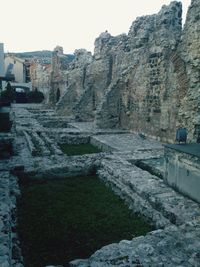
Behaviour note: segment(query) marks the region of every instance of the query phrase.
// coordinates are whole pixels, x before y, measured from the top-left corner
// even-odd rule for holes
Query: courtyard
[[[1,237],[5,240],[2,248],[4,253],[0,258],[1,262],[9,262],[12,258],[13,266],[23,266],[24,245],[17,230],[20,219],[17,212],[22,212],[16,201],[22,197],[23,205],[28,205],[27,198],[31,200],[24,189],[19,187],[19,181],[29,190],[37,185],[51,184],[52,191],[41,206],[46,206],[56,190],[61,191],[62,187],[58,189],[59,184],[63,184],[66,178],[72,182],[80,177],[91,177],[95,172],[99,180],[125,203],[131,213],[144,218],[146,222],[150,223],[155,230],[148,228],[145,234],[140,232],[136,234],[132,230],[128,230],[133,236],[127,236],[118,225],[120,236],[115,239],[108,239],[105,244],[94,246],[94,251],[87,254],[76,254],[70,258],[66,258],[66,263],[60,262],[48,262],[48,265],[77,266],[171,266],[198,266],[200,245],[200,207],[198,203],[176,191],[167,185],[163,179],[164,169],[164,145],[155,140],[123,130],[99,129],[92,123],[77,122],[70,118],[59,116],[52,110],[43,109],[41,105],[16,105],[11,106],[10,114],[12,114],[12,131],[1,134],[1,140],[6,140],[12,144],[13,151],[9,157],[2,158],[0,162],[0,171],[2,187],[2,196],[1,216],[2,220]],[[99,149],[95,153],[78,155],[66,155],[61,149],[61,144],[70,146],[91,145]],[[31,221],[25,227],[27,232],[35,232],[30,227]],[[45,194],[40,191],[38,198],[35,191],[33,195],[40,201],[40,196]],[[112,218],[114,213],[114,208],[107,212]],[[59,232],[63,230],[63,226],[59,226]],[[41,257],[39,252],[37,260],[39,262]],[[32,247],[26,244],[26,250]],[[91,195],[96,192],[90,189]],[[108,236],[104,228],[103,233]],[[58,211],[57,216],[63,213]],[[100,204],[103,200],[97,200]],[[108,224],[112,222],[108,219]]]

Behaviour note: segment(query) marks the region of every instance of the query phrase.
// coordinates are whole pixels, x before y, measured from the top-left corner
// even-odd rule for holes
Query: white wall
[[[190,155],[176,150],[167,148],[165,146],[165,176],[164,180],[171,186],[181,193],[188,196],[192,199],[200,203],[200,165],[199,167],[200,158],[195,156]],[[200,144],[195,144],[200,147]]]
[[[10,63],[14,65],[13,68],[13,72],[11,73],[15,75],[15,81],[20,83],[24,83],[25,81],[24,65],[22,60],[19,60],[14,57],[10,56],[6,56],[5,59],[5,70],[7,70],[7,66],[8,67]]]

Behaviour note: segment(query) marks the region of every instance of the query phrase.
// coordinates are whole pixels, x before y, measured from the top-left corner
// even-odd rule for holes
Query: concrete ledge
[[[174,149],[175,150],[185,153],[195,156],[200,157],[200,144],[194,143],[190,143],[192,144],[175,144],[165,145],[166,148]]]
[[[199,190],[200,186],[200,144],[189,144],[187,145],[169,145],[165,146],[165,176],[164,178],[167,183],[178,191],[186,195],[192,199],[200,203],[200,194]]]

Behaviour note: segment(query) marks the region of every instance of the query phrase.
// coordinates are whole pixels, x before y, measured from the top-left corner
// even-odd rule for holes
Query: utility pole
[[[2,90],[2,86],[3,88],[2,83],[2,78],[6,77],[5,76],[5,69],[4,54],[4,44],[2,43],[0,43],[0,93]]]

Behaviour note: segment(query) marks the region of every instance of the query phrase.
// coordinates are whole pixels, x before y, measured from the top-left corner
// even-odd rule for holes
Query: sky
[[[95,40],[100,34],[106,30],[114,36],[124,33],[128,33],[130,27],[133,21],[139,16],[147,15],[157,13],[161,8],[163,4],[168,5],[172,0],[82,0],[0,0],[1,13],[0,18],[0,23],[1,27],[0,34],[0,43],[4,43],[4,48],[5,52],[23,52],[41,50],[52,50],[58,45],[62,46],[65,53],[72,54],[75,49],[85,48],[93,53]],[[187,9],[191,1],[189,0],[182,0],[183,10],[183,21],[185,17]]]

